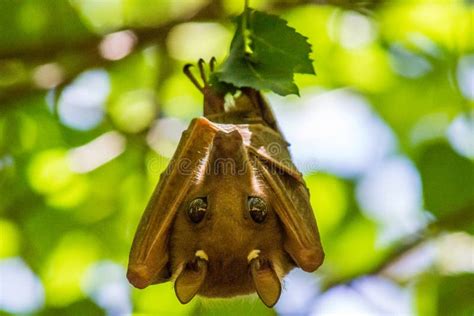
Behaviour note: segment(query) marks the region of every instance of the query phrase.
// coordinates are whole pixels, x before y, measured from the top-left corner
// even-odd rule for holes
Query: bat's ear
[[[184,267],[182,271],[177,278],[174,285],[176,295],[178,299],[182,304],[186,304],[196,295],[200,288],[206,276],[207,272],[207,262],[201,258],[197,258],[196,261],[189,264]]]
[[[264,261],[263,262],[259,259],[253,259],[250,263],[250,271],[257,293],[264,304],[268,307],[273,307],[279,299],[281,292],[281,284],[279,279],[276,273],[269,263]]]
[[[174,156],[168,167],[161,176],[158,184],[142,217],[135,236],[130,254],[127,278],[135,287],[144,288],[153,283],[159,283],[168,280],[171,276],[168,267],[169,256],[168,251],[168,240],[171,227],[177,211],[180,206],[196,176],[196,172],[200,172],[200,167],[207,154],[209,147],[217,130],[216,126],[205,118],[199,118],[192,121],[189,128],[184,132]]]
[[[300,180],[282,170],[278,170],[273,166],[260,162],[257,158],[256,163],[258,169],[262,175],[268,189],[268,193],[272,200],[272,204],[284,228],[285,234],[284,248],[299,267],[308,272],[313,272],[323,263],[324,255],[314,214],[309,201],[309,194],[302,179]]]

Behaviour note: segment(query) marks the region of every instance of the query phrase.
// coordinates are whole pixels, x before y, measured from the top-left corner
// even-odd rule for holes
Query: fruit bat
[[[184,72],[204,95],[204,117],[194,119],[183,133],[176,151],[167,169],[163,172],[138,226],[130,253],[127,277],[131,284],[141,289],[153,284],[174,280],[175,293],[182,304],[188,303],[195,295],[207,297],[232,297],[256,292],[262,301],[270,308],[279,300],[282,279],[294,266],[309,272],[315,271],[322,263],[324,256],[314,215],[309,200],[309,192],[301,175],[292,162],[288,149],[289,145],[282,135],[270,107],[259,91],[249,88],[243,88],[229,100],[216,87],[209,83],[204,61],[200,59],[198,63],[202,84],[192,74],[190,65],[185,65]],[[210,60],[210,71],[214,71],[214,60]]]

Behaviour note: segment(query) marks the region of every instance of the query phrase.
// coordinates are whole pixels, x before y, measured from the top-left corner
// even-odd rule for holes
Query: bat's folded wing
[[[269,196],[270,196],[275,210],[284,228],[286,237],[284,245],[285,249],[299,267],[306,271],[311,272],[315,270],[322,264],[324,256],[316,221],[310,202],[309,192],[301,175],[291,161],[286,142],[279,135],[269,134],[262,139],[254,136],[248,149],[251,155]],[[265,135],[260,132],[252,135]]]
[[[202,168],[202,163],[208,153],[209,147],[217,130],[216,125],[203,118],[199,118],[192,121],[189,128],[185,131],[171,162],[160,178],[159,182],[148,204],[138,227],[133,243],[129,259],[127,277],[132,284],[139,288],[144,288],[151,284],[163,282],[170,278],[168,267],[169,256],[168,251],[168,236],[177,211],[190,188],[197,175]]]

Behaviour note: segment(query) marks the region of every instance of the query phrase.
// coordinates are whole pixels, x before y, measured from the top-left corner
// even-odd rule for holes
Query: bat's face
[[[172,272],[176,278],[175,289],[180,300],[185,302],[197,293],[208,297],[225,297],[251,293],[256,291],[267,305],[274,305],[280,293],[280,279],[294,266],[283,248],[283,230],[279,219],[273,208],[271,200],[262,188],[257,174],[249,160],[242,144],[242,138],[236,130],[231,133],[218,133],[215,137],[208,158],[204,163],[205,173],[197,179],[187,198],[179,208],[170,237],[170,259]]]

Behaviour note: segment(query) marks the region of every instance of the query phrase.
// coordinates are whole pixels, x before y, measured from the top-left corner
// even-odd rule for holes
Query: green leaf
[[[474,163],[466,158],[460,156],[455,153],[447,143],[434,143],[425,148],[422,152],[417,162],[418,167],[422,178],[424,199],[426,209],[430,211],[439,218],[450,216],[451,213],[472,204],[474,200]],[[460,226],[467,223],[459,221]]]
[[[219,80],[240,87],[250,87],[260,90],[269,89],[281,95],[298,94],[298,89],[293,80],[294,73],[315,74],[310,56],[311,47],[306,38],[287,25],[286,21],[276,16],[249,9],[236,19],[237,30],[232,41],[229,55],[216,75]],[[244,23],[244,14],[247,15]]]

